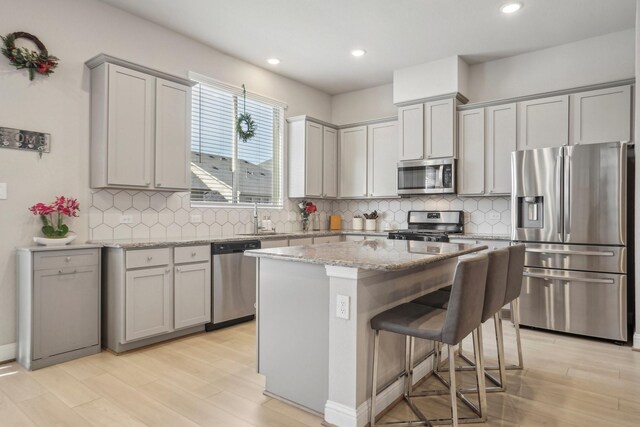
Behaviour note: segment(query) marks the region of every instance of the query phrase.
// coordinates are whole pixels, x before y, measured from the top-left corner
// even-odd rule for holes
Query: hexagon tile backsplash
[[[181,238],[231,235],[251,232],[253,228],[252,209],[234,208],[191,208],[188,192],[174,193],[112,190],[96,190],[92,195],[89,211],[90,240],[122,239],[144,239]],[[376,210],[381,213],[378,225],[379,230],[407,228],[407,211],[412,210],[465,210],[465,233],[506,234],[510,233],[511,218],[509,197],[482,197],[472,198],[447,195],[443,196],[426,196],[398,199],[325,201],[314,200],[319,209],[321,228],[328,229],[328,215],[339,214],[343,216],[343,228],[350,228],[353,215]],[[284,209],[259,209],[259,216],[269,215],[278,233],[301,230],[301,218],[295,200],[286,200]]]

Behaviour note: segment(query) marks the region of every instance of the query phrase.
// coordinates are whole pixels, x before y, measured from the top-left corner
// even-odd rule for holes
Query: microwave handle
[[[438,174],[435,188],[443,188],[444,183],[443,182],[444,169],[444,165],[440,165],[438,168]]]

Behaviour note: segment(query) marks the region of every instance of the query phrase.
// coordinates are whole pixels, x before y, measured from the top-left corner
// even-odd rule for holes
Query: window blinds
[[[219,204],[227,204],[258,203],[271,206],[282,206],[282,130],[283,108],[277,105],[273,105],[247,97],[246,106],[243,97],[200,82],[193,88],[192,103],[192,182],[191,201],[198,204],[214,203]],[[256,127],[255,137],[245,142],[240,140],[235,132],[236,116],[246,110],[251,115]]]

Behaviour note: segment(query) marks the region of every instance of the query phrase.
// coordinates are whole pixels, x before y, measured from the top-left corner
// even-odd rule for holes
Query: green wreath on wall
[[[1,50],[2,54],[9,59],[10,63],[18,69],[27,69],[29,74],[29,79],[33,80],[36,72],[43,75],[47,76],[53,73],[59,62],[58,58],[49,54],[47,49],[43,43],[34,35],[24,32],[16,32],[8,34],[5,38],[0,36],[3,46]],[[22,38],[32,41],[37,47],[39,51],[35,51],[22,47],[15,47],[15,40]]]
[[[247,142],[247,141],[255,136],[256,129],[256,125],[252,118],[250,114],[246,112],[246,89],[244,84],[242,85],[243,91],[243,99],[244,103],[243,108],[243,113],[239,114],[236,123],[236,132],[238,136],[243,142]]]

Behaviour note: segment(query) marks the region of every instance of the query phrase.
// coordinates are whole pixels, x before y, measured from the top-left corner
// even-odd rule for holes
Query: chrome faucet
[[[254,222],[254,234],[258,234],[259,232],[258,210],[258,204],[256,201],[254,204],[253,218]]]

